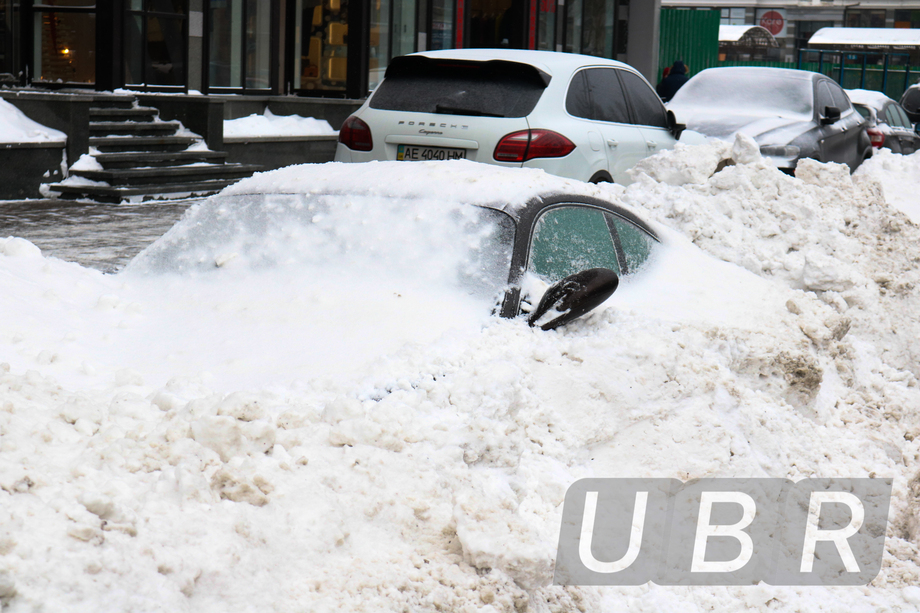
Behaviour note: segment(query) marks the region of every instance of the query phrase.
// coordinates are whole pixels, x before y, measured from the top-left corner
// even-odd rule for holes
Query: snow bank
[[[915,378],[917,335],[910,319],[917,310],[913,260],[917,227],[883,200],[873,168],[854,178],[836,165],[802,164],[799,178],[787,177],[759,159],[743,138],[732,146],[680,147],[642,163],[631,187],[593,187],[661,222],[662,247],[643,275],[625,279],[605,308],[556,332],[537,332],[518,320],[457,319],[418,342],[388,328],[398,309],[376,318],[374,307],[348,318],[350,301],[293,268],[214,267],[196,272],[152,266],[150,251],[124,273],[112,277],[47,257],[23,239],[0,240],[0,311],[6,315],[0,337],[0,602],[12,610],[222,610],[603,611],[619,610],[830,611],[914,610],[920,596],[915,586],[920,561],[916,463],[920,453],[920,392]],[[563,496],[580,477],[873,477],[895,478],[883,571],[867,588],[713,587],[558,588],[550,585]],[[303,369],[303,354],[324,357],[348,331],[359,330],[358,348],[392,332],[393,342],[333,376]],[[299,184],[297,169],[255,176],[250,184],[281,192]],[[214,220],[196,208],[160,244],[162,249]],[[282,255],[297,241],[296,215],[281,211],[293,243],[273,235]],[[498,197],[512,190],[488,167],[479,176]],[[370,165],[354,181],[371,189],[385,167]],[[474,167],[458,165],[451,191],[462,193]],[[346,170],[334,164],[322,169],[299,167],[300,174],[333,176]],[[534,182],[563,182],[537,173],[520,173]],[[404,296],[411,318],[423,297]],[[227,208],[227,219],[244,221],[242,212]],[[380,192],[410,191],[381,183]],[[902,180],[893,168],[883,184]]]
[[[893,153],[887,149],[880,149],[875,152],[872,157],[861,165],[854,174],[858,177],[873,177],[880,182],[885,199],[888,204],[904,213],[915,224],[920,224],[920,196],[917,191],[917,187],[920,183],[920,157],[915,154],[905,156]]]
[[[267,108],[262,115],[256,114],[241,118],[230,120],[224,120],[224,137],[258,137],[281,136],[308,136],[333,135],[337,133],[327,121],[309,117],[304,117],[297,115],[275,115]]]
[[[0,142],[7,143],[30,142],[66,142],[66,134],[57,130],[44,126],[30,119],[12,104],[0,98]]]

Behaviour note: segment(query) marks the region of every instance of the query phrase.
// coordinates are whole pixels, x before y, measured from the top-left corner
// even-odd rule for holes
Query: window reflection
[[[295,0],[295,23],[294,88],[298,90],[311,90],[344,91],[347,77],[348,7],[348,0]]]
[[[66,12],[43,11],[35,13],[35,29],[36,43],[34,49],[34,70],[36,80],[47,82],[94,83],[95,79],[95,14],[91,12]]]

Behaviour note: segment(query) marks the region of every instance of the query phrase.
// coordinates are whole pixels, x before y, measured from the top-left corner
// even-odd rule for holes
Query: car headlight
[[[786,158],[793,158],[798,156],[800,152],[800,147],[789,145],[767,145],[760,147],[761,155],[766,156]]]

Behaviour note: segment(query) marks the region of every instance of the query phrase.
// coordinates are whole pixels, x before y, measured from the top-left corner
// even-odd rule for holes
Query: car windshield
[[[688,81],[676,94],[669,105],[670,109],[691,109],[698,113],[716,113],[724,115],[743,115],[773,117],[777,116],[810,120],[813,115],[813,87],[810,79],[795,76],[785,77],[732,70],[727,72],[719,71],[703,72]]]
[[[461,290],[468,295],[493,300],[507,285],[514,234],[514,223],[508,215],[497,210],[467,205],[446,205],[434,200],[346,194],[250,194],[214,197],[193,208],[174,228],[134,259],[125,270],[152,274],[214,271],[218,269],[256,271],[295,270],[301,278],[372,279],[378,287],[383,279],[391,282],[394,288],[408,283],[415,287],[447,287]]]
[[[506,117],[524,117],[534,109],[546,86],[545,80],[537,69],[530,65],[504,61],[478,62],[428,58],[413,56],[394,61],[387,70],[385,78],[371,98],[370,107],[375,109],[457,115]]]

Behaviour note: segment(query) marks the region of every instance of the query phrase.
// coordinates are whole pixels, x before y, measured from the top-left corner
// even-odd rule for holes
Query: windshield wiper
[[[504,114],[491,113],[483,111],[458,107],[454,107],[438,104],[436,107],[436,112],[439,113],[475,116],[504,117]]]

